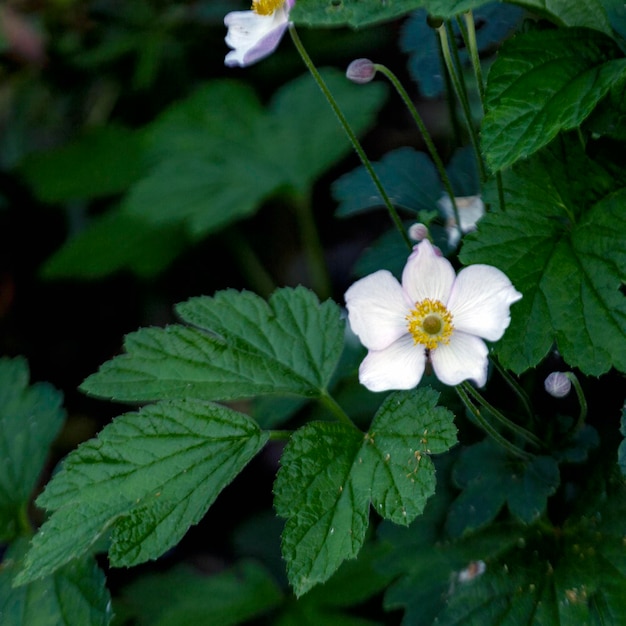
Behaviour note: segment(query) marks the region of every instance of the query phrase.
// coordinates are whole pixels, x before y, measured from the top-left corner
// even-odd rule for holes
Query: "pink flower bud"
[[[547,393],[556,398],[562,398],[568,395],[571,389],[572,384],[566,373],[560,372],[553,372],[547,376],[544,382],[544,386]]]
[[[354,60],[350,63],[346,71],[346,77],[353,82],[359,84],[364,84],[370,82],[374,77],[376,73],[376,68],[374,64],[371,60],[363,58]]]
[[[409,227],[408,234],[411,239],[415,241],[419,242],[427,238],[429,233],[427,226],[421,223],[414,223]]]

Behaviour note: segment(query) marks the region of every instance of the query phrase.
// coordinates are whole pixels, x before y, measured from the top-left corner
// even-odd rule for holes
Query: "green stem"
[[[360,432],[361,432],[348,415],[328,392],[325,391],[320,397],[320,401],[338,420],[340,422]]]
[[[315,223],[310,197],[300,196],[293,202],[303,247],[310,275],[312,288],[322,300],[329,298],[332,292],[331,281],[326,263],[324,252],[319,236],[319,232]]]
[[[463,403],[473,416],[479,425],[491,438],[508,452],[517,457],[528,461],[532,456],[518,448],[506,439],[485,419],[477,408],[473,404],[464,389],[456,385],[455,389]]]
[[[484,182],[487,178],[486,169],[480,151],[477,133],[474,127],[466,91],[453,62],[448,35],[446,29],[446,25],[441,25],[437,30],[440,40],[444,61],[449,75],[450,75],[455,92],[463,110],[470,138],[476,157],[481,179]]]
[[[588,409],[586,399],[583,392],[582,388],[577,378],[574,373],[570,372],[565,372],[565,374],[572,383],[576,392],[580,406],[580,411],[579,416],[577,422],[575,426],[575,430],[579,430],[583,425],[586,419]]]
[[[469,383],[465,382],[460,384],[462,384],[466,393],[470,396],[484,409],[493,415],[498,421],[503,426],[529,443],[539,448],[543,447],[541,440],[532,433],[511,421],[498,410],[494,407],[473,387]]]
[[[400,96],[415,122],[423,138],[425,144],[433,161],[445,188],[451,200],[456,221],[459,229],[461,224],[456,200],[452,186],[444,165],[439,155],[433,140],[425,124],[407,92],[395,74],[385,66],[380,64],[374,64],[375,69],[385,75],[390,81]]]
[[[534,414],[531,406],[529,397],[521,386],[499,362],[496,358],[492,358],[492,363],[502,377],[518,398],[523,405],[524,409],[531,421],[534,419]]]
[[[292,431],[284,430],[269,430],[269,440],[274,441],[282,441],[289,440],[292,434]]]
[[[362,163],[375,185],[386,207],[395,226],[398,230],[409,249],[413,249],[413,244],[409,238],[395,207],[392,203],[372,165],[350,125],[316,67],[311,60],[298,35],[294,25],[290,23],[289,30],[291,38],[303,61],[321,90],[338,119]]]

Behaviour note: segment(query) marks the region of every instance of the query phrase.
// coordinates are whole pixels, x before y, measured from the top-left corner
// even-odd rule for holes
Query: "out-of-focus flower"
[[[42,33],[23,15],[9,5],[1,5],[0,10],[0,41],[3,41],[8,53],[20,62],[29,63],[35,65],[44,65],[46,61],[45,45]]]
[[[371,60],[363,58],[354,60],[350,63],[346,71],[346,77],[353,82],[359,84],[364,84],[372,81],[377,71],[374,64]]]
[[[445,384],[455,385],[469,378],[481,386],[487,381],[488,349],[483,340],[495,341],[501,338],[510,321],[510,305],[522,297],[502,271],[489,265],[473,265],[462,269],[457,276],[450,262],[437,254],[428,239],[415,246],[403,270],[401,285],[387,270],[380,270],[354,283],[345,294],[350,325],[368,352],[359,369],[359,382],[372,391],[413,388],[420,382],[428,358],[438,378]]]
[[[451,248],[455,248],[458,244],[462,234],[470,232],[476,229],[476,224],[485,211],[485,206],[480,196],[455,197],[460,221],[460,231],[457,224],[451,200],[448,194],[444,194],[438,201],[438,205],[446,218],[446,229],[448,236],[448,243]]]
[[[544,382],[544,388],[548,394],[556,398],[562,398],[568,395],[571,389],[572,382],[565,372],[551,372],[546,378]]]
[[[228,30],[225,40],[226,44],[233,49],[225,56],[225,64],[230,67],[235,66],[245,67],[255,63],[272,53],[276,48],[289,24],[289,13],[296,0],[253,0],[251,10],[230,12],[225,16],[224,23]]]
[[[414,223],[409,227],[408,234],[409,238],[415,241],[419,242],[427,238],[429,234],[428,227],[421,223]]]

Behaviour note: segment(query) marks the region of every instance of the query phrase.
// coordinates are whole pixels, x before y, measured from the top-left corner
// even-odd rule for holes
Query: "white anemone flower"
[[[230,12],[225,16],[224,23],[228,30],[225,40],[226,44],[233,49],[225,56],[225,64],[230,67],[237,66],[244,67],[253,64],[271,54],[276,48],[289,24],[289,13],[296,0],[253,0],[251,10]]]
[[[359,367],[359,382],[372,391],[413,388],[419,383],[429,359],[438,379],[448,385],[456,385],[465,380],[472,380],[479,386],[486,384],[488,363],[488,348],[483,340],[498,341],[510,323],[510,305],[522,297],[504,273],[493,266],[478,264],[466,267],[456,275],[451,263],[439,254],[427,239],[415,246],[403,270],[401,285],[388,270],[380,270],[357,281],[346,291],[345,298],[351,328],[369,352]]]

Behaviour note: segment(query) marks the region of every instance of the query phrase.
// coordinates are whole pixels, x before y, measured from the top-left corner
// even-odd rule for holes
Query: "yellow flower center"
[[[406,317],[408,324],[408,330],[413,337],[415,344],[420,344],[431,350],[435,349],[439,343],[448,344],[454,328],[452,321],[452,315],[443,304],[438,300],[425,299],[420,302],[416,303],[415,306]]]
[[[271,15],[283,5],[285,0],[252,0],[252,10],[256,13],[260,15]]]

